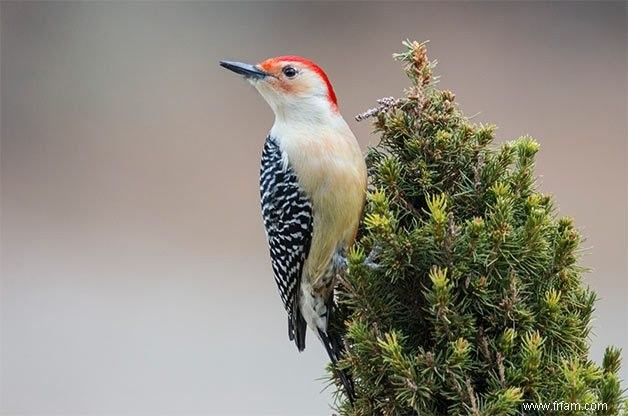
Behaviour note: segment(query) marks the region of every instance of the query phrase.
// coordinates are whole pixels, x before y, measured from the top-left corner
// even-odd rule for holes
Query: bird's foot
[[[378,270],[382,268],[382,266],[374,261],[378,257],[382,250],[382,247],[379,245],[375,245],[372,249],[367,257],[364,262],[365,266],[372,270]]]
[[[382,251],[382,247],[379,245],[375,245],[372,249],[367,257],[364,261],[363,264],[367,267],[372,270],[379,270],[382,266],[376,263],[375,260]],[[340,254],[336,254],[334,262],[338,270],[345,270],[349,267],[349,262],[347,257]]]
[[[347,270],[349,263],[348,258],[340,253],[336,253],[334,257],[334,261],[336,269],[337,272]]]

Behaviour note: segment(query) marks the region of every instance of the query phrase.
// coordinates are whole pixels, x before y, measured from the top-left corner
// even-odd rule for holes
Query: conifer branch
[[[620,349],[609,347],[600,365],[590,361],[588,339],[596,294],[583,283],[584,268],[578,264],[583,239],[570,217],[558,217],[551,196],[538,192],[533,165],[541,146],[528,135],[494,148],[491,144],[495,137],[493,125],[474,124],[461,111],[452,92],[437,89],[436,62],[428,59],[426,43],[405,41],[403,51],[394,55],[411,82],[402,98],[381,98],[375,107],[355,117],[358,121],[370,119],[381,138],[379,145],[370,150],[367,159],[371,188],[357,242],[349,254],[348,272],[339,279],[337,326],[343,328],[346,351],[338,365],[352,375],[358,396],[353,406],[343,399],[336,404],[339,415],[527,415],[522,402],[607,403],[607,409],[596,414],[620,415],[627,399],[618,376],[621,359]],[[373,259],[365,254],[377,246],[376,267],[369,267]],[[341,390],[335,371],[329,376]]]

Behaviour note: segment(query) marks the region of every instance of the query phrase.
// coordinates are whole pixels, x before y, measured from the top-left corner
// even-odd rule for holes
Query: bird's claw
[[[336,260],[337,265],[342,269],[345,270],[348,268],[349,263],[348,258],[342,255],[337,255]]]
[[[374,261],[379,255],[382,251],[382,247],[379,245],[375,245],[372,249],[367,257],[364,262],[365,266],[372,270],[378,270],[382,268],[382,266]]]
[[[363,264],[367,267],[372,270],[377,270],[382,268],[382,266],[373,261],[378,257],[382,250],[382,247],[379,245],[375,245],[372,249],[367,257],[364,261]],[[337,268],[341,270],[345,270],[348,268],[349,264],[348,258],[338,253],[335,257],[335,263]]]

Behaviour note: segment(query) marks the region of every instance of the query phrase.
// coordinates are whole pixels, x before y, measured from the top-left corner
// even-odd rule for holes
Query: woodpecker
[[[328,325],[334,303],[333,296],[336,277],[346,266],[346,251],[354,242],[365,200],[367,181],[366,166],[359,144],[339,111],[335,92],[325,72],[313,62],[299,56],[280,56],[265,60],[256,65],[221,60],[220,65],[242,76],[256,88],[275,113],[275,121],[264,143],[261,160],[260,179],[261,208],[275,280],[288,317],[288,335],[300,352],[305,348],[306,327],[310,328],[322,342],[334,366],[344,349],[339,336]],[[346,373],[335,369],[351,402],[354,396],[352,381]]]

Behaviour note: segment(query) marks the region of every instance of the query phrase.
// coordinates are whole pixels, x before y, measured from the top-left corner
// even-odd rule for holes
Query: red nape
[[[328,98],[331,104],[333,104],[334,108],[337,108],[337,99],[332,85],[324,71],[318,65],[311,61],[305,58],[298,56],[289,56],[280,56],[268,59],[266,62],[272,61],[273,62],[287,61],[298,62],[303,64],[319,75],[326,85],[328,90]]]

